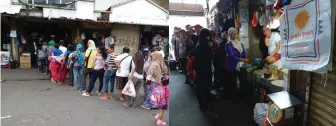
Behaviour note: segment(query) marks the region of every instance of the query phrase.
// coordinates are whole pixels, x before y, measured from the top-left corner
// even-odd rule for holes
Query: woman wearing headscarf
[[[91,72],[94,66],[94,57],[96,56],[97,52],[96,46],[94,41],[92,40],[88,40],[88,45],[87,43],[88,48],[85,52],[85,64],[87,69],[87,73],[85,73],[85,77],[88,73],[91,78]]]
[[[50,74],[50,79],[51,77],[51,65],[50,60],[49,60],[51,55],[51,51],[54,47],[55,46],[55,42],[52,40],[51,39],[48,43],[47,53],[48,55],[48,69],[47,73]]]
[[[143,77],[144,69],[144,55],[143,55],[141,50],[139,50],[135,55],[132,60],[132,67],[131,72],[129,76],[129,80],[131,80],[133,82],[135,89],[136,94],[137,92],[136,97],[134,97],[126,96],[126,99],[124,104],[122,104],[126,107],[132,107],[136,106],[135,101],[139,95],[139,90],[141,86],[142,86],[144,82]]]
[[[238,101],[238,96],[237,81],[237,77],[239,78],[240,82],[242,82],[243,82],[241,77],[240,74],[240,68],[243,64],[248,62],[248,60],[246,57],[246,53],[243,44],[238,40],[237,35],[237,31],[235,28],[231,27],[228,31],[228,35],[230,39],[230,41],[226,44],[227,58],[226,68],[228,71],[229,86],[229,90],[228,90],[231,96],[233,103],[237,103]],[[245,87],[243,86],[245,85],[241,83],[240,85],[241,88]]]
[[[199,103],[199,107],[203,110],[204,109],[208,109],[210,108],[209,103],[208,93],[210,92],[212,85],[212,55],[213,57],[212,46],[213,44],[211,40],[211,35],[209,30],[204,28],[200,31],[199,37],[199,41],[196,47],[195,52],[195,61],[194,65],[196,73],[196,83],[198,87],[197,94],[198,99]]]
[[[85,78],[84,80],[84,63],[85,63],[84,59],[84,55],[83,53],[84,49],[82,45],[83,44],[78,44],[75,51],[74,51],[72,55],[73,67],[73,76],[74,84],[73,88],[74,90],[78,90],[78,89],[82,92],[86,91],[85,90],[84,85]]]
[[[153,52],[152,54],[151,52],[151,60],[152,60],[151,64],[148,69],[146,79],[147,83],[147,87],[146,98],[143,105],[140,106],[143,108],[149,110],[157,107],[150,103],[150,96],[152,91],[157,85],[161,84],[161,78],[164,74],[168,74],[167,66],[165,65],[164,60],[164,59],[161,54],[157,52]]]

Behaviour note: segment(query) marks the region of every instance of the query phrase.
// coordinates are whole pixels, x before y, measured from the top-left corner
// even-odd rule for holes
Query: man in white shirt
[[[276,32],[272,32],[271,29],[267,28],[268,27],[263,27],[263,32],[266,37],[265,38],[265,43],[268,48],[268,52],[269,56],[267,58],[266,56],[266,61],[268,64],[272,64],[281,58],[281,54],[280,45],[281,38],[280,34]]]
[[[120,94],[120,97],[116,97],[115,99],[119,101],[124,101],[125,99],[124,94],[123,96],[122,91],[128,81],[128,79],[131,69],[132,60],[132,56],[129,54],[130,50],[128,47],[124,47],[123,49],[123,53],[119,55],[118,55],[114,61],[116,65],[117,69],[116,78],[116,87]]]
[[[60,40],[60,44],[59,48],[62,52],[62,55],[60,56],[64,56],[64,55],[67,50],[66,46],[65,48],[64,45],[64,41],[62,40]]]

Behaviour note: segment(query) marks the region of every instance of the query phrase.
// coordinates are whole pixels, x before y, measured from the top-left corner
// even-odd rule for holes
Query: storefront
[[[121,53],[121,49],[125,46],[128,46],[133,52],[130,53],[135,53],[135,50],[138,50],[141,46],[141,40],[144,40],[143,36],[146,36],[152,40],[148,31],[152,32],[152,28],[148,28],[149,26],[154,28],[158,26],[167,28],[169,27],[168,22],[168,11],[164,9],[150,0],[142,0],[140,1],[132,1],[119,5],[111,7],[110,22],[115,23],[112,34],[116,37],[116,51]],[[152,34],[152,36],[156,34]]]

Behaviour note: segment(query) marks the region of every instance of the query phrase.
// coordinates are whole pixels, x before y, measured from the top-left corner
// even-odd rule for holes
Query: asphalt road
[[[184,76],[176,71],[171,71],[170,74],[170,85],[169,83],[171,93],[170,94],[170,109],[169,113],[170,117],[170,125],[173,126],[208,126],[206,119],[199,108],[197,98],[191,86],[184,84]]]
[[[157,112],[157,110],[148,111],[143,109],[139,106],[135,108],[124,108],[119,101],[111,100],[101,100],[98,96],[84,97],[77,91],[71,90],[69,86],[56,86],[45,80],[38,80],[34,81],[6,81],[1,83],[2,93],[1,115],[4,116],[10,115],[13,117],[6,119],[2,119],[2,125],[5,126],[76,126],[155,126],[154,116]],[[166,112],[163,120],[169,122],[169,112]],[[140,105],[144,98],[138,99],[138,105]],[[141,88],[140,96],[143,96],[143,92]]]

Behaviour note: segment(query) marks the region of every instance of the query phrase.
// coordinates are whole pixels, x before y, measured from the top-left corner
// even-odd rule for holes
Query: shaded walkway
[[[198,106],[198,103],[197,98],[191,87],[191,86],[184,84],[184,79],[183,75],[178,73],[177,71],[171,71],[170,74],[170,105],[169,110],[170,108],[169,115],[170,125],[173,126],[208,126],[207,122],[204,116]]]

